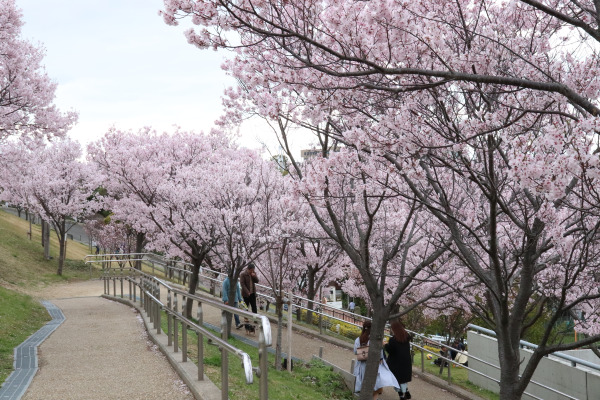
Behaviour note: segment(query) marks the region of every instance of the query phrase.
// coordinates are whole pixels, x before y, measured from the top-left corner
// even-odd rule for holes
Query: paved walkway
[[[89,281],[76,284],[64,285],[60,292],[65,296],[92,296],[55,299],[51,302],[59,307],[66,317],[65,321],[39,348],[39,370],[22,399],[191,399],[191,395],[183,383],[178,378],[167,361],[147,339],[140,318],[132,308],[98,297],[103,291],[102,281]],[[318,340],[314,336],[293,332],[292,356],[306,360],[319,353],[319,347],[324,347],[323,358],[345,370],[349,370],[353,354],[346,344],[338,346]],[[414,399],[441,400],[458,398],[452,394],[415,376],[409,386]],[[210,307],[204,307],[205,322],[218,325],[220,321],[220,312]],[[386,388],[382,400],[396,400],[399,396],[390,388]],[[287,350],[287,339],[284,335],[283,348]],[[276,325],[272,324],[272,333],[276,336]],[[51,297],[54,292],[40,295]]]
[[[42,399],[46,400],[91,399],[193,399],[187,388],[172,369],[163,355],[152,348],[152,344],[147,340],[143,325],[133,308],[98,297],[52,300],[62,310],[67,320],[39,347],[39,370],[23,397],[24,400]]]

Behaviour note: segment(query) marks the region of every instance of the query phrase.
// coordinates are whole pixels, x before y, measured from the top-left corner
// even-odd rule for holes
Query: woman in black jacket
[[[412,359],[410,345],[411,335],[405,329],[402,323],[397,318],[391,322],[391,328],[393,335],[385,346],[385,350],[388,354],[387,362],[390,369],[400,385],[399,395],[401,400],[411,399],[411,395],[408,389],[407,383],[411,381],[412,377]]]

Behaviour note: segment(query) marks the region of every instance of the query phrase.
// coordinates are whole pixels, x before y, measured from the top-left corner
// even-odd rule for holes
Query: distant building
[[[314,149],[309,149],[301,150],[301,157],[304,162],[312,160],[322,156],[323,153],[321,149],[317,149],[313,148]],[[325,157],[327,157],[328,156],[330,151],[336,152],[340,152],[341,147],[338,143],[334,148],[329,147],[331,148],[325,153]]]
[[[322,151],[318,149],[308,149],[304,150],[301,150],[301,157],[304,161],[308,161],[314,159],[318,157],[322,154]]]

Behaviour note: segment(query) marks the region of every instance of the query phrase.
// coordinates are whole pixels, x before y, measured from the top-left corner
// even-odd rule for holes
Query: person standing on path
[[[242,299],[239,285],[236,285],[235,295],[232,304],[229,304],[229,299],[230,281],[228,275],[222,283],[222,299],[224,304],[234,306],[232,307],[237,308],[239,303]],[[242,326],[239,316],[236,314],[234,314],[234,318],[236,326],[236,329],[240,329]]]
[[[388,353],[387,362],[389,367],[400,385],[400,389],[398,393],[401,400],[411,399],[411,395],[406,384],[412,380],[412,360],[410,347],[411,335],[405,329],[402,323],[397,318],[391,322],[391,330],[393,335],[383,349]]]
[[[257,313],[256,292],[256,285],[259,281],[255,271],[255,265],[251,262],[244,271],[240,275],[240,281],[242,289],[242,296],[246,306],[251,307],[253,313]]]
[[[393,386],[396,391],[400,390],[398,382],[389,368],[384,358],[383,348],[381,351],[380,358],[379,368],[373,394],[373,400],[379,399],[379,395],[383,393],[383,387],[388,386]],[[364,321],[361,335],[355,340],[354,347],[354,354],[358,355],[358,348],[368,346],[370,342],[371,325],[371,321]],[[357,360],[354,369],[354,375],[356,376],[355,385],[355,392],[357,393],[361,391],[362,384],[365,374],[367,360],[361,361]]]

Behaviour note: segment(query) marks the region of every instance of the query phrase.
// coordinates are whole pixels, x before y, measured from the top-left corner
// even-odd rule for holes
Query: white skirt
[[[379,365],[379,366],[374,392],[383,387],[392,386],[399,390],[400,388],[398,381],[390,370],[384,358]],[[355,363],[354,374],[356,376],[355,387],[355,392],[360,392],[366,369],[366,361],[358,361]]]

